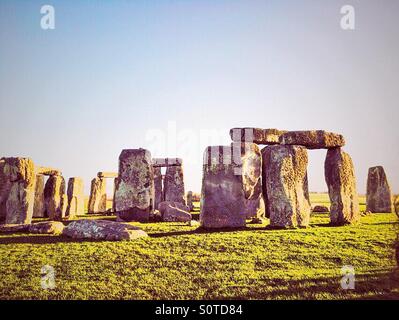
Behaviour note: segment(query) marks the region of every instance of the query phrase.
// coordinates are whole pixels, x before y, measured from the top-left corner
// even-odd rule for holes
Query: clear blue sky
[[[364,192],[368,167],[383,164],[395,192],[399,192],[399,126],[399,1],[182,1],[2,1],[0,6],[0,155],[5,156],[30,156],[37,164],[59,167],[66,177],[82,176],[88,191],[90,179],[100,170],[117,171],[119,152],[124,148],[148,147],[158,158],[164,155],[184,157],[187,189],[200,191],[202,174],[201,155],[207,144],[230,144],[229,128],[239,126],[249,126],[286,129],[324,129],[344,134],[348,143],[345,149],[354,158],[359,192]],[[326,191],[323,168],[325,155],[323,151],[310,151],[309,178],[311,191]],[[148,139],[153,129],[166,132],[176,123],[178,138],[176,151],[168,143],[163,153]],[[356,30],[346,32],[340,28],[340,7],[345,4],[354,5],[356,12]],[[40,7],[46,3],[55,7],[55,30],[42,30],[40,26]],[[211,142],[198,139],[202,130],[216,130],[221,134]]]

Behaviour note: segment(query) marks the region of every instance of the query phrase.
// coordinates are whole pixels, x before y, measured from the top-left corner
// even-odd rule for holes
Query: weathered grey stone
[[[188,207],[190,212],[192,211],[194,207],[193,204],[193,193],[192,191],[188,191],[186,198],[186,203]]]
[[[246,219],[260,218],[264,218],[265,216],[265,210],[266,212],[264,200],[262,194],[257,198],[255,199],[245,199],[244,202],[244,212],[245,210]]]
[[[67,226],[63,229],[63,234],[69,237],[77,239],[92,239],[112,241],[129,240],[133,240],[144,237],[148,236],[144,231],[137,227],[124,223],[110,221],[100,220],[77,220],[72,222]]]
[[[88,212],[91,213],[102,213],[106,211],[107,202],[106,187],[106,179],[104,179],[96,177],[91,182],[91,188],[88,205]]]
[[[47,181],[45,185],[44,191],[44,195],[46,208],[46,213],[48,217],[52,220],[62,220],[65,216],[65,179],[61,176],[50,176]]]
[[[62,234],[64,227],[65,227],[62,222],[56,221],[44,221],[46,222],[42,222],[31,224],[29,227],[29,231],[30,233],[41,234],[51,234],[58,235]]]
[[[308,157],[306,148],[299,146],[292,146],[276,145],[266,147],[262,150],[263,160],[263,194],[266,204],[266,214],[270,219],[270,225],[273,227],[304,227],[308,226],[310,218],[310,206],[308,190],[307,169]]]
[[[169,201],[178,202],[185,204],[185,194],[184,183],[183,166],[169,166],[166,170],[163,187],[164,197],[163,197],[165,201]]]
[[[4,158],[5,161],[3,171],[11,186],[6,202],[6,215],[5,224],[27,224],[31,223],[33,212],[35,185],[35,181],[36,177],[34,164],[32,160],[28,158]]]
[[[351,157],[340,148],[328,149],[325,164],[325,177],[328,188],[331,205],[330,208],[330,220],[332,225],[343,225],[357,222],[360,218],[358,195],[356,188],[355,172]]]
[[[382,166],[378,166],[369,168],[367,182],[366,206],[366,210],[375,213],[387,213],[394,212],[393,199],[390,186],[387,179],[386,174]]]
[[[282,134],[286,132],[281,130],[275,129],[266,129],[246,127],[247,128],[232,128],[230,131],[230,135],[231,139],[235,142],[243,142],[261,144],[270,145],[279,144],[279,138]]]
[[[163,196],[163,183],[162,178],[161,167],[153,167],[154,173],[154,190],[155,194],[154,205],[155,209],[158,209],[161,202],[164,201]]]
[[[153,157],[152,162],[153,167],[161,167],[178,166],[182,166],[182,159],[180,158],[154,158]]]
[[[4,224],[0,225],[0,233],[15,233],[19,232],[28,233],[29,231],[30,224]]]
[[[189,212],[189,207],[186,205],[179,202],[168,201],[164,201],[159,204],[159,209],[158,209],[161,215],[162,216],[163,216],[167,207],[174,207],[179,209],[185,211]]]
[[[1,158],[0,161],[0,220],[4,220],[6,216],[6,204],[10,191],[11,187],[11,183],[8,178],[4,171],[5,163],[6,162],[5,158]]]
[[[309,149],[319,149],[323,148],[328,149],[337,147],[341,147],[345,145],[345,140],[343,136],[339,134],[328,132],[321,130],[314,130],[310,131],[289,131],[281,135],[279,139],[280,144],[287,145],[299,145],[304,146]]]
[[[122,151],[119,158],[119,175],[116,184],[114,200],[115,210],[119,218],[125,221],[139,221],[144,222],[149,220],[150,213],[154,211],[154,173],[152,163],[151,155],[149,151],[144,149],[131,149]]]
[[[62,175],[61,171],[57,169],[49,167],[46,167],[40,166],[35,168],[35,171],[37,175],[43,175],[47,176],[58,175]]]
[[[33,217],[45,217],[46,210],[45,206],[44,191],[44,176],[42,175],[36,175],[35,192],[34,202],[33,213]]]
[[[167,202],[163,202],[164,206],[161,205],[162,207],[161,215],[164,222],[187,222],[192,220],[192,216],[191,215],[188,211],[183,209],[184,205],[180,203]]]
[[[118,173],[116,172],[98,172],[97,176],[100,178],[114,178],[118,177]]]
[[[68,186],[67,193],[68,203],[66,211],[66,216],[69,218],[73,218],[79,215],[84,214],[84,187],[82,178],[77,177],[73,177],[68,179]]]
[[[261,195],[261,157],[259,149],[256,144],[248,143],[234,143],[229,146],[219,146],[209,147],[205,150],[204,157],[200,219],[201,225],[205,228],[227,228],[244,227],[250,206],[246,206],[246,200],[257,200]]]

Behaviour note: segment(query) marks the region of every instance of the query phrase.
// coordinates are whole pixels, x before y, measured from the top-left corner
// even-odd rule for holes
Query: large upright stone
[[[3,169],[3,173],[8,181],[10,189],[9,190],[6,202],[6,215],[5,224],[27,224],[31,223],[33,213],[35,182],[36,177],[34,164],[32,160],[28,158],[2,158],[5,160]]]
[[[163,185],[164,201],[170,201],[177,202],[185,204],[185,194],[184,183],[183,166],[169,166],[166,170],[164,181]]]
[[[255,144],[247,143],[234,143],[230,146],[219,146],[209,147],[205,150],[204,157],[200,221],[202,226],[206,228],[227,228],[244,227],[246,223],[246,218],[248,213],[247,200],[253,200],[258,199],[261,195],[261,157],[259,149]]]
[[[4,220],[6,216],[6,204],[11,187],[11,183],[8,178],[4,171],[6,161],[5,158],[1,158],[0,161],[0,220]]]
[[[261,144],[270,145],[279,144],[279,137],[287,131],[283,131],[276,129],[266,129],[246,127],[247,128],[232,128],[230,131],[230,136],[233,142],[243,142]]]
[[[46,207],[46,213],[50,220],[62,220],[65,216],[65,181],[63,176],[50,176],[47,181],[45,185],[44,191],[44,195]]]
[[[186,204],[190,211],[192,211],[194,209],[193,200],[193,193],[192,191],[188,191],[186,198]]]
[[[164,200],[163,197],[163,183],[162,178],[161,167],[153,167],[154,173],[154,193],[155,191],[154,208],[157,209],[158,209],[160,203]]]
[[[299,145],[304,146],[309,149],[319,149],[323,148],[328,149],[337,147],[341,147],[345,145],[345,141],[343,136],[339,134],[328,132],[321,130],[314,130],[310,131],[289,131],[281,135],[279,139],[280,144],[287,145]]]
[[[69,218],[73,218],[79,215],[84,214],[84,187],[82,178],[77,177],[73,177],[68,180],[68,186],[67,193],[68,203],[66,211],[66,216]]]
[[[375,213],[394,212],[393,199],[390,186],[387,179],[383,166],[377,166],[369,168],[367,181],[366,210]]]
[[[114,205],[116,213],[120,219],[127,221],[139,221],[144,222],[149,220],[150,213],[154,211],[154,174],[151,156],[149,150],[141,149],[128,149],[122,151],[119,157],[119,175],[116,182],[114,201]]]
[[[45,186],[44,180],[44,176],[40,174],[36,175],[35,192],[34,202],[33,213],[33,217],[45,217],[46,207],[45,209],[44,188],[44,184]]]
[[[325,164],[325,177],[328,188],[331,205],[330,208],[330,220],[332,225],[342,225],[357,222],[360,218],[359,206],[354,167],[351,157],[340,148],[328,149]]]
[[[102,213],[106,211],[107,200],[106,189],[106,179],[105,179],[97,177],[91,181],[91,188],[88,205],[88,212],[91,213]]]
[[[309,225],[311,207],[309,199],[308,188],[307,171],[308,157],[306,148],[299,146],[292,146],[276,145],[266,147],[262,150],[263,162],[263,194],[266,204],[266,216],[270,218],[270,225],[273,227],[305,227]]]

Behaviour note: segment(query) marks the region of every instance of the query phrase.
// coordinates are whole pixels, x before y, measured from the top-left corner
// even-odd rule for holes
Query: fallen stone
[[[148,237],[147,233],[142,230],[138,227],[123,223],[111,221],[101,220],[77,220],[72,222],[65,227],[63,231],[63,235],[73,238],[78,239],[91,239],[112,241],[129,240],[133,240],[144,237]]]
[[[387,179],[386,174],[382,166],[378,166],[369,168],[367,182],[366,206],[366,210],[375,213],[389,213],[394,212],[393,199],[390,186]]]
[[[357,222],[360,218],[359,204],[355,177],[354,167],[350,156],[339,148],[328,149],[325,164],[325,177],[328,188],[331,205],[330,208],[330,222],[334,225],[343,225]]]
[[[279,139],[280,144],[285,145],[300,145],[305,147],[309,149],[328,149],[337,147],[341,147],[345,145],[345,141],[343,136],[339,134],[328,132],[321,130],[315,130],[311,131],[289,131],[281,135]]]
[[[106,179],[104,179],[96,177],[91,182],[91,188],[88,205],[88,212],[91,213],[102,213],[106,211],[107,202],[106,187]]]
[[[67,198],[67,203],[68,203],[66,211],[66,216],[69,218],[73,218],[79,215],[84,214],[84,190],[83,179],[78,177],[73,177],[68,179]]]
[[[46,213],[48,217],[52,220],[62,220],[65,216],[65,179],[61,176],[50,176],[47,181],[45,185],[44,191],[44,195],[46,208]]]
[[[196,227],[200,226],[200,222],[196,220],[189,220],[187,224],[192,227]]]
[[[161,206],[162,206],[162,210],[160,211],[162,216],[162,220],[165,222],[185,222],[193,220],[191,214],[187,211],[182,209],[182,205],[179,203],[163,202]]]
[[[313,207],[312,212],[317,213],[327,213],[329,212],[329,208],[325,206],[319,205],[317,205]]]
[[[44,176],[42,175],[36,175],[35,192],[34,200],[33,213],[33,217],[45,217],[46,210],[45,206],[44,191]]]
[[[183,166],[171,166],[167,167],[163,183],[163,193],[164,193],[163,197],[165,201],[171,201],[180,203],[185,204],[185,192],[184,183]]]
[[[39,234],[51,234],[58,235],[62,234],[64,227],[65,227],[62,222],[56,221],[47,221],[43,222],[36,223],[29,225],[29,231],[30,233]]]
[[[36,177],[34,164],[32,160],[28,158],[3,158],[5,161],[3,171],[10,184],[9,193],[6,202],[6,215],[5,224],[27,224],[31,223],[33,212],[35,189],[35,183]]]
[[[266,204],[266,216],[270,218],[270,223],[271,227],[285,228],[298,227],[304,227],[308,226],[310,218],[310,204],[308,191],[307,168],[308,158],[307,151],[304,147],[300,146],[274,145],[265,147],[262,151],[263,157],[263,194]]]
[[[147,222],[154,209],[154,199],[155,195],[154,188],[154,173],[152,163],[151,155],[149,151],[144,149],[131,149],[122,151],[119,158],[119,175],[116,183],[114,199],[114,204],[115,210],[119,218],[125,221],[134,221]]]
[[[4,225],[0,225],[0,233],[14,233],[21,232],[28,233],[29,231],[30,224],[2,224]]]
[[[283,131],[275,129],[268,129],[252,128],[248,127],[246,128],[234,128],[230,130],[230,134],[231,138],[234,142],[245,142],[250,143],[270,145],[279,144],[279,139],[282,134],[287,131]]]

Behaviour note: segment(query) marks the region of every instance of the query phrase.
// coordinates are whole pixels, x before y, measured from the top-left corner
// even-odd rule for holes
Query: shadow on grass
[[[15,244],[42,244],[69,243],[73,243],[94,242],[110,242],[110,241],[91,239],[75,239],[60,235],[61,236],[51,235],[27,234],[19,233],[18,236],[4,237],[0,238],[0,245]]]
[[[395,300],[399,299],[399,273],[398,269],[395,270],[387,269],[375,270],[374,273],[360,274],[355,275],[355,289],[343,289],[340,284],[341,276],[333,277],[327,277],[295,280],[283,279],[279,278],[266,280],[260,285],[271,289],[267,292],[263,292],[255,290],[249,293],[242,295],[223,295],[223,299],[279,299],[283,298],[288,299],[322,299],[327,293],[329,299],[334,299],[334,294],[339,299],[374,299],[391,299]],[[210,296],[213,293],[209,292]]]

